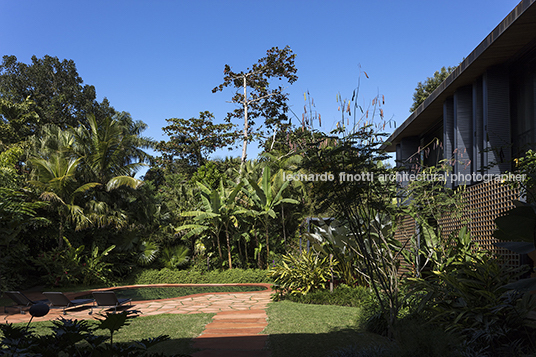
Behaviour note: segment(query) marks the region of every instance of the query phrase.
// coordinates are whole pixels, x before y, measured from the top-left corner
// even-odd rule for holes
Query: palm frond
[[[135,189],[139,188],[143,183],[142,181],[129,176],[118,176],[113,178],[107,183],[106,188],[107,191],[110,191],[122,186],[126,186]]]

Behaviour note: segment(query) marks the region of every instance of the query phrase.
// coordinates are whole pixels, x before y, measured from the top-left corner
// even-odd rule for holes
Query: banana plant
[[[276,192],[276,186],[271,181],[270,169],[268,166],[263,169],[263,173],[260,184],[250,178],[246,179],[253,190],[249,196],[253,204],[253,208],[250,213],[256,217],[260,218],[265,230],[265,236],[267,263],[269,260],[270,248],[268,231],[270,219],[274,219],[278,216],[274,210],[274,208],[283,203],[298,204],[298,201],[290,198],[282,198],[282,193],[289,186],[289,181],[285,181]]]
[[[195,223],[183,225],[177,228],[176,231],[189,230],[185,238],[205,232],[209,232],[214,237],[221,260],[223,257],[220,240],[220,232],[225,231],[229,268],[232,269],[231,248],[229,226],[232,223],[235,227],[238,223],[237,217],[239,209],[236,203],[236,196],[243,186],[242,182],[238,183],[232,190],[224,187],[223,180],[221,180],[218,189],[212,189],[199,182],[197,184],[200,190],[202,202],[202,210],[183,212],[181,216],[194,217]]]

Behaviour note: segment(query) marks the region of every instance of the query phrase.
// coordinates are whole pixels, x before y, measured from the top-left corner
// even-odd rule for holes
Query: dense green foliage
[[[4,55],[0,67],[0,92],[2,115],[0,130],[0,142],[7,144],[15,143],[24,140],[30,136],[39,132],[41,127],[46,124],[54,124],[65,130],[68,126],[76,127],[79,122],[85,123],[88,114],[92,114],[101,119],[114,115],[115,111],[105,98],[102,103],[96,102],[96,91],[94,86],[84,85],[82,78],[78,75],[74,61],[70,60],[61,61],[56,57],[52,57],[47,55],[42,58],[32,57],[32,64],[19,63],[16,57]]]
[[[443,67],[438,71],[434,72],[433,77],[429,77],[423,82],[419,82],[417,86],[413,95],[413,103],[410,109],[410,112],[414,112],[421,103],[425,101],[434,90],[453,72],[456,67],[449,67],[447,68]]]
[[[373,294],[369,288],[362,286],[351,287],[343,284],[336,287],[331,293],[329,289],[318,290],[312,291],[306,294],[300,294],[286,295],[285,298],[291,301],[307,304],[332,305],[356,307],[368,307],[374,302]]]
[[[166,119],[169,125],[163,128],[164,133],[169,137],[169,141],[161,141],[157,146],[158,150],[162,153],[162,165],[168,166],[175,172],[174,166],[185,165],[195,170],[207,163],[210,154],[219,149],[227,147],[233,144],[236,139],[236,135],[233,131],[234,125],[229,123],[225,124],[213,124],[214,117],[212,113],[206,111],[200,113],[198,118],[183,119],[179,118]]]
[[[290,125],[288,97],[281,87],[275,88],[272,79],[284,79],[291,84],[297,79],[292,50],[273,48],[252,67],[239,73],[225,65],[223,83],[212,91],[230,87],[237,90],[231,100],[241,107],[228,114],[225,124],[217,124],[209,110],[190,120],[171,118],[163,129],[170,139],[157,143],[142,135],[147,125],[111,107],[106,99],[98,103],[93,86],[84,85],[73,62],[46,56],[27,65],[7,55],[0,66],[0,289],[21,289],[31,284],[63,285],[185,283],[277,283],[276,299],[290,299],[309,304],[331,304],[363,307],[363,311],[352,310],[371,331],[393,339],[377,351],[370,345],[370,355],[409,355],[441,355],[475,352],[490,356],[509,349],[520,353],[535,350],[529,342],[535,328],[527,312],[534,308],[534,298],[526,293],[535,279],[512,280],[519,272],[507,270],[492,256],[474,244],[466,227],[446,237],[439,222],[446,216],[462,217],[461,191],[446,190],[442,182],[414,181],[402,188],[391,178],[397,171],[384,162],[389,158],[382,150],[385,126],[391,122],[384,120],[385,97],[378,94],[367,108],[358,103],[359,86],[349,100],[337,95],[341,119],[330,134],[321,130],[321,119],[308,92],[300,127]],[[497,237],[524,241],[500,243],[511,249],[534,250],[534,204],[529,200],[498,219]],[[453,69],[444,68],[415,89],[413,111]],[[398,222],[408,214],[419,226],[404,242],[394,239]],[[232,146],[240,136],[244,142],[242,158],[211,159],[216,150]],[[535,156],[532,152],[518,162],[518,172],[528,174],[527,192],[532,194]],[[247,143],[259,138],[263,150],[256,160],[246,160]],[[448,171],[449,167],[425,168],[421,164],[417,171],[426,174]],[[245,120],[242,132],[237,131],[232,121],[237,118]],[[144,178],[135,178],[136,173],[145,165],[151,165]],[[75,324],[80,336],[90,336],[86,329]],[[145,150],[157,148],[159,157],[151,157]],[[327,291],[333,273],[334,293]],[[407,342],[410,332],[416,335],[415,343]],[[362,353],[350,348],[341,354]],[[456,340],[460,349],[450,348]],[[407,272],[402,279],[401,266]]]
[[[132,276],[130,283],[135,284],[162,284],[166,283],[173,284],[192,284],[213,283],[217,284],[226,283],[271,283],[272,279],[268,275],[268,271],[257,269],[250,269],[244,270],[240,269],[236,269],[220,271],[214,271],[205,272],[181,270],[170,270],[166,268],[160,270],[142,270]]]
[[[152,140],[141,136],[146,126],[143,122],[133,120],[128,113],[115,111],[106,100],[99,104],[95,100],[95,89],[91,86],[82,86],[82,79],[78,76],[74,62],[46,56],[42,59],[33,58],[31,65],[16,62],[16,57],[5,56],[0,69],[0,135],[0,187],[3,191],[0,206],[3,211],[0,224],[3,233],[0,241],[2,266],[0,273],[0,288],[5,289],[20,289],[36,277],[38,265],[49,272],[46,283],[89,283],[106,279],[112,261],[118,262],[113,275],[119,277],[127,271],[137,245],[156,209],[154,202],[141,181],[133,177],[138,170],[149,161],[150,156],[143,151],[153,146]],[[91,247],[85,259],[79,257],[54,260],[54,255],[66,257],[70,254],[63,249],[64,237],[72,244],[72,252],[84,247]],[[10,260],[15,255],[19,260],[17,266]],[[112,246],[118,247],[111,253],[108,249]],[[17,279],[4,279],[6,275]]]
[[[428,278],[414,280],[413,289],[418,298],[414,306],[418,312],[424,312],[429,319],[449,331],[453,331],[463,336],[469,348],[482,354],[492,356],[534,351],[535,345],[530,341],[536,332],[536,321],[529,315],[536,307],[536,299],[534,295],[521,293],[508,289],[507,284],[518,277],[525,271],[525,267],[519,268],[506,268],[496,258],[488,254],[476,255],[468,254],[471,259],[465,262],[455,262],[449,268],[442,271],[432,271]]]
[[[65,248],[57,248],[40,254],[37,258],[33,259],[40,272],[44,273],[43,278],[44,282],[50,286],[60,286],[82,284],[86,286],[96,284],[111,284],[112,274],[111,264],[102,260],[116,247],[112,245],[100,253],[99,249],[96,245],[88,252],[85,251],[85,246],[81,245],[75,248],[71,244],[65,237],[64,239],[67,244]]]

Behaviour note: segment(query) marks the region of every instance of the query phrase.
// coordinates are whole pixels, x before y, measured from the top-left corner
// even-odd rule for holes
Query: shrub
[[[234,269],[222,271],[212,271],[204,273],[198,271],[176,270],[172,270],[166,268],[159,270],[151,269],[147,270],[143,270],[133,275],[128,282],[130,284],[192,284],[211,283],[215,284],[222,283],[270,283],[273,281],[269,278],[267,270],[255,269],[250,269],[246,270],[238,269]]]
[[[302,295],[288,295],[287,298],[291,301],[308,304],[333,305],[355,307],[362,307],[369,304],[367,303],[373,298],[373,293],[368,288],[361,286],[352,287],[342,284],[334,289],[333,293],[328,290],[318,290]]]
[[[87,285],[95,283],[103,283],[107,284],[110,282],[108,278],[112,273],[111,264],[102,260],[109,252],[115,248],[113,245],[101,252],[97,246],[94,246],[89,254],[84,253],[85,246],[83,245],[75,248],[66,238],[63,238],[66,244],[66,248],[56,248],[52,250],[41,254],[33,260],[38,267],[40,271],[45,273],[42,277],[47,285],[52,286],[57,286],[74,285],[80,283]]]
[[[414,290],[418,292],[421,299],[421,309],[417,310],[429,314],[432,320],[447,330],[459,333],[473,349],[480,351],[483,356],[505,355],[505,351],[514,351],[518,353],[527,349],[535,350],[531,341],[536,331],[536,323],[529,318],[529,313],[536,308],[536,296],[528,294],[522,294],[508,289],[504,286],[514,278],[519,277],[523,272],[523,268],[509,268],[502,266],[493,256],[473,256],[473,261],[454,263],[451,268],[445,271],[435,271],[426,279],[409,279],[415,283]]]
[[[275,298],[277,299],[288,293],[292,295],[302,294],[303,295],[316,290],[326,288],[326,283],[330,276],[330,263],[328,257],[321,258],[313,253],[312,251],[308,252],[303,251],[301,255],[285,255],[281,264],[274,267],[270,270],[270,274],[274,281],[279,287],[279,291]],[[337,261],[333,260],[332,266],[337,265]]]

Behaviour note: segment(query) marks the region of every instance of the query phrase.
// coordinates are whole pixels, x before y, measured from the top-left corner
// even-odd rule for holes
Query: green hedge
[[[362,307],[370,305],[374,297],[372,292],[368,288],[360,286],[352,287],[341,285],[334,289],[333,294],[328,290],[319,290],[307,293],[306,295],[286,295],[285,298],[292,301],[307,304],[332,305],[356,307]]]
[[[135,274],[129,279],[128,284],[191,284],[214,283],[271,283],[273,282],[269,276],[267,270],[253,269],[236,269],[221,271],[200,272],[196,271],[180,270],[172,270],[165,268],[160,270],[153,269],[143,270]]]

